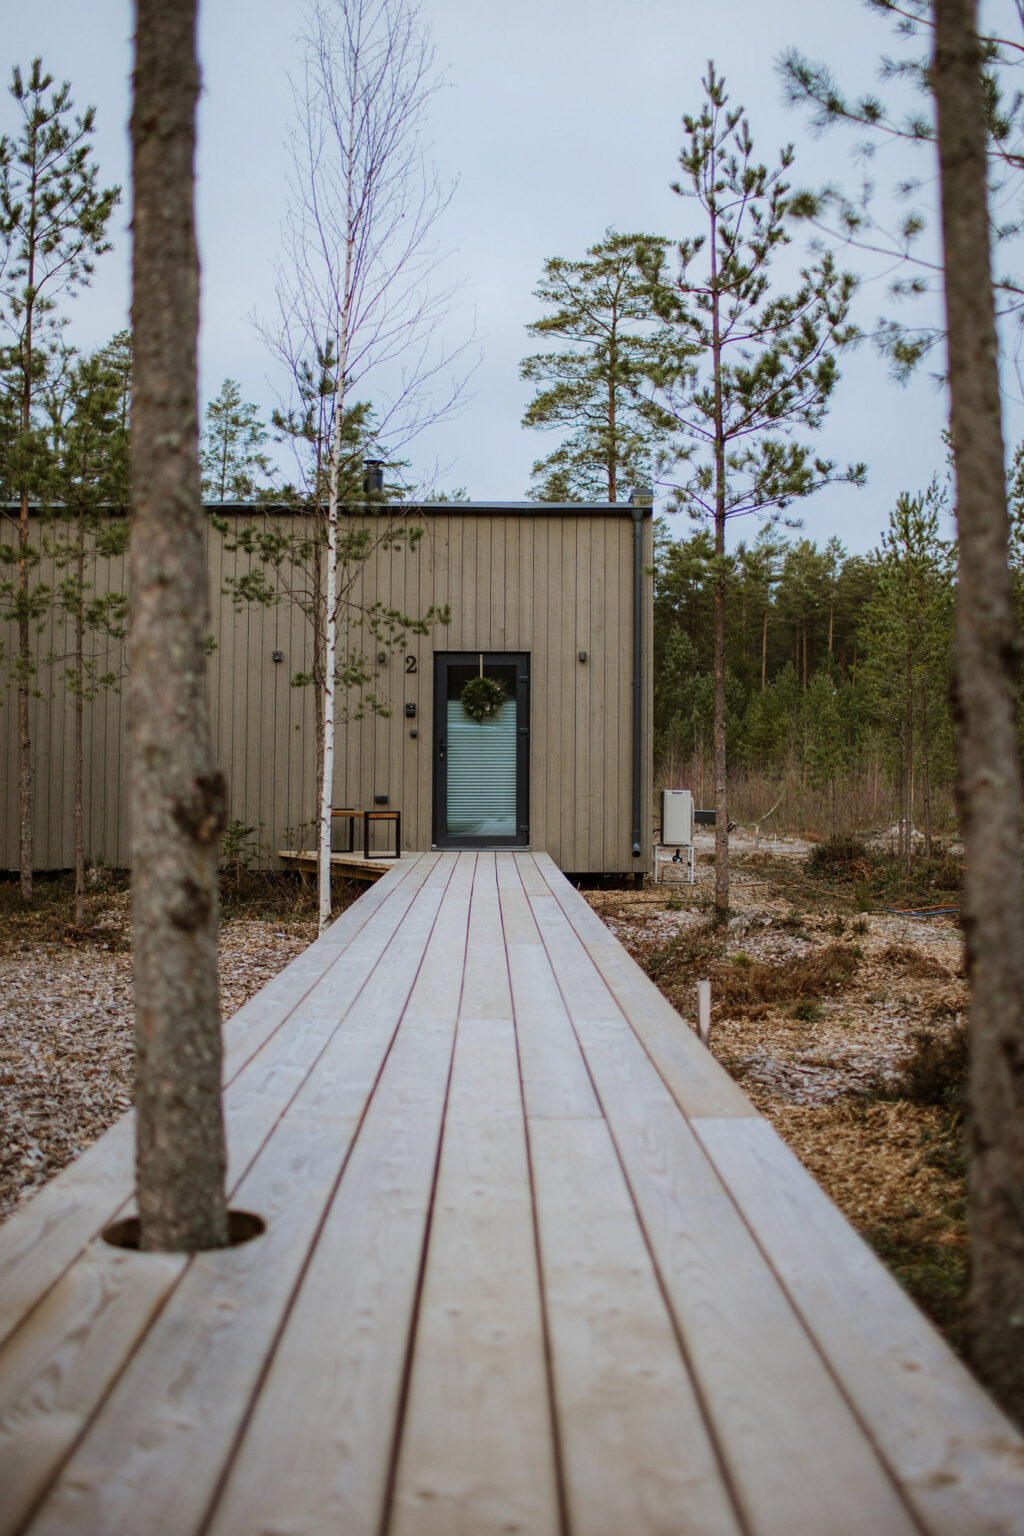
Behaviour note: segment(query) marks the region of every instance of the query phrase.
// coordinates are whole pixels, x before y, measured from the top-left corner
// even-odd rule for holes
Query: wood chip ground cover
[[[91,895],[84,937],[73,928],[63,901],[49,899],[44,887],[40,913],[20,915],[12,902],[0,916],[0,1220],[80,1153],[130,1107],[133,1065],[133,993],[130,946],[130,902],[127,892],[116,889]],[[228,1017],[315,938],[316,924],[310,920],[283,919],[279,914],[270,919],[230,918],[222,924],[220,938],[220,991],[223,1017]]]

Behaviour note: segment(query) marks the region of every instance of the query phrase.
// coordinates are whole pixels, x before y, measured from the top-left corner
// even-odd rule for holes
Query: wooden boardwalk
[[[52,1536],[422,1536],[634,1536],[693,1532],[706,1536],[981,1536],[1024,1531],[1024,1445],[797,1162],[543,854],[429,854],[402,860],[226,1026],[231,1204],[266,1217],[267,1233],[238,1249],[192,1257],[139,1255],[110,1248],[98,1234],[130,1205],[133,1131],[127,1117],[0,1229],[0,1532]]]

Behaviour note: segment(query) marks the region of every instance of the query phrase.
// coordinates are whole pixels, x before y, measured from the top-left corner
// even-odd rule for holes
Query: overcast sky
[[[558,439],[519,427],[531,390],[518,379],[518,363],[532,345],[523,327],[542,312],[532,294],[548,256],[580,257],[608,226],[678,238],[694,231],[692,207],[669,191],[682,141],[681,115],[701,107],[701,75],[710,56],[725,76],[732,101],[746,106],[759,156],[771,162],[781,144],[795,142],[797,184],[858,180],[849,132],[812,137],[803,114],[785,107],[774,62],[788,45],[831,63],[852,91],[872,86],[879,53],[892,46],[890,33],[855,0],[771,0],[517,0],[513,6],[466,0],[426,0],[423,8],[448,85],[433,101],[429,132],[441,177],[459,181],[442,236],[465,287],[450,324],[455,335],[475,323],[481,358],[464,412],[419,445],[424,460],[441,462],[441,487],[464,486],[472,500],[517,500],[527,495],[532,461],[553,449]],[[296,66],[303,7],[295,0],[203,0],[201,10],[202,99],[200,121],[198,212],[202,278],[201,392],[208,400],[228,375],[267,413],[286,387],[249,316],[274,317],[273,270],[285,208],[285,134],[292,107],[287,72]],[[889,382],[884,364],[865,346],[846,359],[821,448],[839,461],[866,460],[868,488],[834,487],[802,504],[807,535],[821,542],[835,532],[854,553],[875,545],[897,493],[922,487],[943,464],[944,397],[924,376],[903,389]],[[104,181],[127,184],[131,9],[126,0],[44,0],[5,18],[6,72],[40,54],[52,74],[71,80],[76,106],[97,106],[96,149]],[[98,345],[127,321],[129,256],[127,196],[112,228],[115,250],[101,261],[92,289],[74,301],[72,336],[82,346]],[[887,306],[883,279],[862,286],[856,318],[867,328]],[[901,175],[900,162],[883,158],[874,173],[883,186]],[[909,164],[909,173],[934,180],[929,150]],[[14,128],[13,103],[0,103],[0,130]],[[868,259],[851,252],[842,258],[854,271],[868,272]],[[758,528],[749,522],[735,532],[753,538]]]

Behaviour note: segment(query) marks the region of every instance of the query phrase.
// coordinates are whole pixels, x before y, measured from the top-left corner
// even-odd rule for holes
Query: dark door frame
[[[434,652],[434,709],[432,846],[441,849],[479,849],[529,847],[530,669],[530,653],[483,651],[483,666],[516,664],[516,833],[512,836],[454,836],[446,834],[447,816],[447,775],[445,765],[447,726],[447,670],[450,665],[477,666],[481,651]]]

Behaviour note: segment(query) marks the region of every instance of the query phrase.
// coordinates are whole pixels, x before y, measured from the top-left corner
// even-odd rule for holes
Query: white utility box
[[[665,883],[679,872],[679,876],[690,884],[694,883],[694,852],[693,848],[694,806],[692,791],[687,790],[663,790],[661,796],[661,838],[653,853],[654,877],[656,884]],[[671,861],[659,856],[659,849],[676,848]]]
[[[694,805],[692,792],[688,790],[663,790],[661,796],[661,845],[679,847],[693,845]]]

